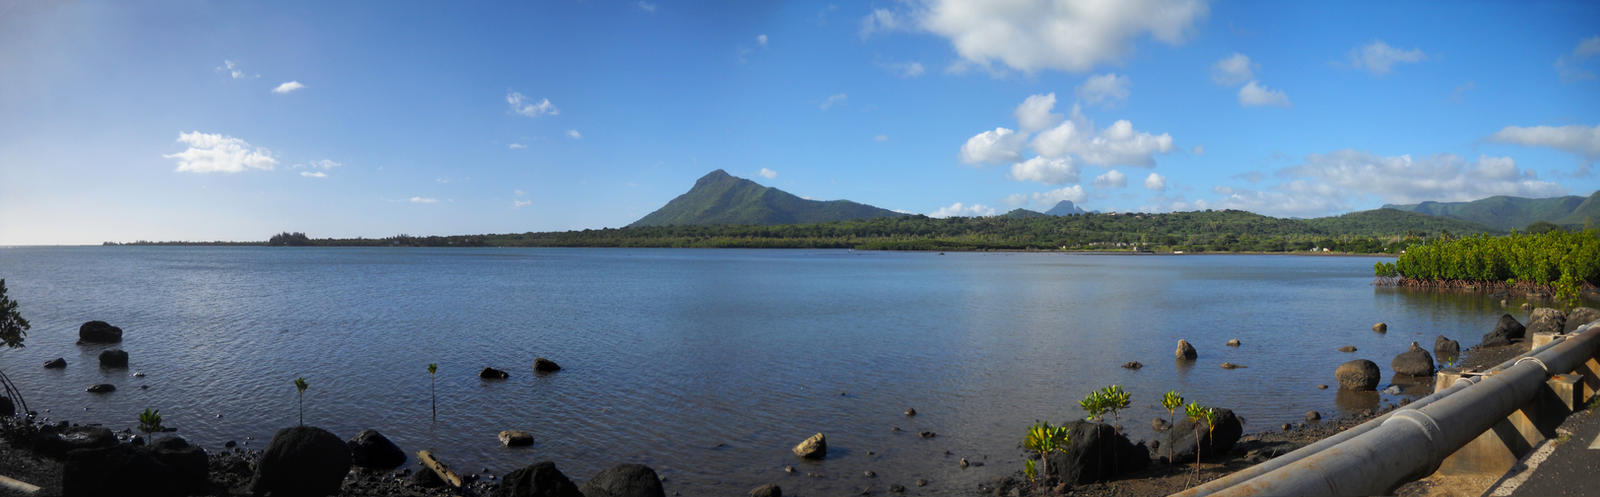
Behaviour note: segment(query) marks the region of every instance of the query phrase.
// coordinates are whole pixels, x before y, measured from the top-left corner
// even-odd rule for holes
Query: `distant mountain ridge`
[[[1594,222],[1600,222],[1600,190],[1585,198],[1577,195],[1548,198],[1528,198],[1505,196],[1495,196],[1467,202],[1439,202],[1427,201],[1416,204],[1398,205],[1386,205],[1382,208],[1401,210],[1477,223],[1501,230],[1522,229],[1535,222],[1544,221],[1567,227],[1581,227]]]
[[[632,223],[628,227],[687,225],[770,225],[803,224],[902,216],[906,214],[846,200],[822,201],[804,199],[779,189],[763,186],[747,179],[735,177],[719,169],[700,178],[689,191],[675,198],[662,207]]]
[[[1062,200],[1050,209],[1044,212],[1044,214],[1056,216],[1085,214],[1089,212],[1080,208],[1070,201],[1066,200]]]

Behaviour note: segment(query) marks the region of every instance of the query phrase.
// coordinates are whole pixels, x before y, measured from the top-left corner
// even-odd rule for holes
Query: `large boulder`
[[[1381,371],[1377,365],[1371,361],[1363,359],[1356,359],[1342,364],[1337,368],[1335,374],[1341,389],[1355,391],[1369,391],[1374,390],[1381,379]]]
[[[1491,347],[1508,345],[1514,340],[1520,340],[1525,336],[1526,328],[1509,314],[1503,314],[1499,319],[1494,329],[1482,337],[1481,346]]]
[[[1195,360],[1197,357],[1197,351],[1190,343],[1183,339],[1179,339],[1175,354],[1175,355],[1178,360]]]
[[[558,470],[553,462],[543,461],[521,468],[504,475],[499,486],[493,493],[494,497],[585,497],[574,483]]]
[[[635,464],[619,464],[599,472],[578,488],[584,497],[666,497],[657,472],[646,466]]]
[[[127,352],[119,349],[103,350],[98,356],[100,367],[111,368],[125,368],[128,366],[129,356]]]
[[[1545,307],[1541,307],[1533,310],[1528,323],[1525,328],[1526,333],[1530,334],[1539,333],[1552,333],[1559,334],[1564,331],[1566,323],[1566,317],[1562,312],[1557,309]]]
[[[1591,322],[1600,321],[1600,309],[1589,307],[1579,307],[1573,309],[1567,313],[1566,320],[1566,324],[1562,331],[1565,333],[1570,333],[1582,326]]]
[[[1231,451],[1243,433],[1242,422],[1231,410],[1223,408],[1214,408],[1215,429],[1211,429],[1203,418],[1197,421],[1183,418],[1170,430],[1164,434],[1160,456],[1165,457],[1167,450],[1171,450],[1171,458],[1168,464],[1178,464],[1196,461],[1196,457],[1217,459]]]
[[[1408,350],[1396,356],[1391,363],[1391,367],[1394,373],[1411,376],[1432,376],[1435,372],[1433,357],[1416,342],[1412,342]]]
[[[180,437],[171,436],[157,439],[145,449],[153,454],[157,460],[172,469],[171,479],[186,495],[206,492],[208,485],[209,458],[205,450],[197,446],[192,445]]]
[[[823,433],[817,433],[795,446],[792,450],[794,454],[800,457],[808,459],[821,459],[826,457],[827,448],[826,439]]]
[[[749,497],[782,497],[783,494],[781,488],[775,484],[767,484],[750,490]]]
[[[1442,335],[1438,335],[1435,340],[1433,351],[1434,356],[1437,360],[1449,363],[1459,362],[1461,350],[1459,342],[1447,338]]]
[[[273,495],[315,497],[337,494],[351,466],[350,450],[343,440],[328,431],[315,427],[299,426],[278,431],[260,457],[251,486],[251,493],[258,495],[269,493]]]
[[[560,371],[562,368],[555,362],[543,357],[536,357],[533,364],[533,370],[537,373],[545,374]]]
[[[1047,474],[1061,482],[1072,484],[1081,484],[1112,480],[1118,477],[1144,468],[1149,462],[1149,450],[1142,444],[1135,445],[1109,424],[1077,420],[1066,424],[1069,442],[1064,451],[1051,453],[1047,458]]]
[[[67,497],[100,497],[107,496],[148,497],[162,497],[188,494],[187,482],[180,477],[177,470],[159,460],[152,451],[126,444],[120,444],[104,447],[73,450],[67,454],[62,467],[62,496]]]
[[[121,341],[123,332],[121,328],[110,325],[103,321],[96,320],[87,322],[80,326],[80,334],[79,343],[116,343]]]
[[[47,425],[40,428],[39,432],[35,436],[34,447],[45,455],[53,457],[62,457],[72,450],[109,447],[118,444],[115,434],[109,429],[102,427],[78,426],[61,428],[51,425]]]
[[[368,429],[360,432],[353,438],[345,442],[351,453],[351,461],[353,465],[363,467],[379,469],[385,469],[397,467],[404,463],[407,458],[406,453],[385,436],[373,429]]]

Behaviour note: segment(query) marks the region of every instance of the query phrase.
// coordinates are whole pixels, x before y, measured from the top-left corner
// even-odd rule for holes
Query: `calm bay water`
[[[1384,368],[1414,340],[1429,348],[1436,333],[1473,345],[1503,311],[1486,298],[1371,287],[1373,257],[1138,256],[1000,253],[900,253],[786,250],[97,247],[0,247],[0,274],[33,327],[24,349],[0,350],[0,365],[43,416],[131,429],[143,408],[158,408],[178,434],[213,451],[232,439],[263,449],[273,432],[297,423],[294,377],[306,377],[305,421],[347,438],[363,428],[379,429],[409,452],[429,447],[455,467],[501,474],[538,460],[551,460],[577,481],[618,462],[646,463],[668,478],[666,487],[689,495],[737,495],[771,481],[798,495],[832,495],[929,478],[922,495],[966,495],[982,480],[1021,469],[1020,436],[1031,421],[1082,418],[1076,402],[1090,390],[1117,382],[1132,393],[1134,407],[1120,415],[1131,435],[1148,438],[1161,393],[1175,388],[1191,400],[1233,409],[1247,420],[1246,432],[1270,430],[1313,409],[1328,415],[1400,398],[1340,398],[1331,372],[1350,358],[1369,358]],[[123,327],[128,371],[97,368],[98,346],[75,346],[78,325],[95,318]],[[831,456],[823,462],[799,462],[788,449],[818,430],[828,435]],[[501,429],[523,429],[538,439],[532,448],[502,449],[495,438]],[[1174,362],[1172,352],[1179,337],[1196,344],[1201,358],[1189,368]],[[430,423],[428,363],[437,363],[438,423]],[[537,377],[530,368],[536,355],[556,360],[566,370]],[[477,379],[485,365],[510,371],[506,382]],[[108,396],[84,392],[94,382],[118,385]],[[65,356],[66,370],[43,370],[43,361]],[[1118,367],[1134,359],[1146,365],[1136,372]],[[1369,330],[1379,320],[1390,324],[1387,335]],[[987,464],[961,470],[959,457]],[[1360,348],[1354,355],[1334,351],[1345,344]],[[1222,361],[1249,367],[1223,371]]]

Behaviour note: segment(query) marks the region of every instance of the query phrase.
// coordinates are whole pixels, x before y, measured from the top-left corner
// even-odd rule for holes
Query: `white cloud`
[[[1474,81],[1469,80],[1465,83],[1456,87],[1451,94],[1450,100],[1455,103],[1461,103],[1465,94],[1475,89],[1476,85]]]
[[[508,143],[508,149],[514,150],[525,149],[528,147],[521,143]]]
[[[1311,154],[1303,164],[1283,170],[1279,176],[1303,178],[1319,181],[1340,189],[1342,193],[1377,196],[1387,203],[1413,203],[1427,200],[1442,201],[1467,201],[1495,195],[1543,197],[1559,194],[1564,191],[1559,184],[1538,180],[1532,171],[1519,169],[1512,158],[1483,156],[1473,162],[1451,154],[1442,154],[1415,160],[1410,155],[1380,156],[1365,152],[1347,149],[1327,154]]]
[[[1255,79],[1254,71],[1259,65],[1251,62],[1250,58],[1240,53],[1235,53],[1230,56],[1220,60],[1211,66],[1211,78],[1214,83],[1224,86],[1234,86]]]
[[[1152,172],[1144,179],[1143,186],[1147,189],[1155,191],[1164,191],[1166,188],[1166,179],[1160,174]]]
[[[237,63],[230,60],[225,60],[224,65],[216,68],[216,71],[227,74],[233,79],[257,78],[260,75],[249,75],[242,70]]]
[[[1127,99],[1130,93],[1131,79],[1126,76],[1119,76],[1113,73],[1108,73],[1089,77],[1076,90],[1077,97],[1086,104],[1113,107]]]
[[[1285,93],[1279,90],[1272,90],[1251,80],[1245,86],[1241,87],[1238,93],[1238,100],[1241,106],[1247,107],[1258,106],[1271,106],[1290,107],[1291,103]]]
[[[409,202],[419,204],[431,204],[439,202],[436,198],[422,197],[418,196],[414,196],[409,199]]]
[[[299,173],[301,177],[320,178],[326,178],[327,174],[323,172],[319,171],[303,171]]]
[[[521,196],[526,195],[524,191],[520,189],[517,189],[513,191],[516,196]]]
[[[1415,63],[1426,59],[1426,55],[1419,49],[1401,50],[1390,46],[1380,40],[1375,40],[1368,44],[1350,51],[1348,56],[1349,66],[1359,69],[1364,69],[1376,75],[1387,74],[1396,63]]]
[[[517,200],[513,200],[512,204],[513,208],[519,208],[531,205],[532,201]]]
[[[836,105],[842,105],[847,99],[849,95],[842,93],[827,96],[819,106],[820,110],[827,110]]]
[[[280,84],[270,92],[277,94],[285,94],[305,88],[305,86],[297,81],[291,81]]]
[[[883,134],[877,134],[873,139],[878,142],[885,142],[889,140],[889,136],[888,138],[887,135]]]
[[[882,66],[898,76],[909,78],[919,77],[924,74],[926,70],[922,63],[915,61],[908,61],[906,62],[893,62],[881,64]]]
[[[269,150],[252,146],[243,140],[219,134],[209,134],[196,131],[187,133],[180,132],[179,141],[189,145],[185,151],[174,154],[163,155],[164,158],[177,159],[179,164],[176,171],[202,173],[218,172],[237,173],[249,169],[272,170],[278,163]]]
[[[1594,73],[1583,66],[1588,59],[1600,54],[1600,34],[1580,41],[1570,54],[1564,55],[1558,58],[1554,65],[1562,82],[1569,83],[1596,78]]]
[[[1096,188],[1121,188],[1126,187],[1127,181],[1126,175],[1113,169],[1096,177],[1093,183]]]
[[[1073,163],[1070,157],[1052,158],[1037,156],[1012,165],[1009,175],[1012,179],[1019,181],[1035,181],[1046,184],[1056,185],[1077,182],[1079,178],[1079,170]]]
[[[1080,204],[1087,199],[1087,194],[1081,185],[1073,185],[1045,192],[1033,193],[1031,197],[1035,205],[1048,207],[1052,207],[1056,204],[1063,200],[1070,201],[1076,204]]]
[[[774,179],[778,177],[778,173],[772,169],[766,168],[761,168],[757,173],[762,177],[768,179]]]
[[[1154,154],[1167,154],[1174,150],[1173,141],[1169,134],[1155,135],[1135,130],[1129,120],[1119,120],[1096,134],[1093,123],[1082,115],[1080,108],[1075,105],[1067,121],[1037,134],[1032,141],[1032,147],[1042,156],[1055,158],[1073,156],[1087,164],[1108,166],[1121,165],[1141,167],[1151,167],[1155,166]]]
[[[1060,121],[1063,116],[1051,112],[1057,100],[1054,92],[1044,95],[1032,95],[1026,98],[1014,111],[1014,115],[1023,131],[1034,131],[1049,127]]]
[[[901,29],[903,25],[899,16],[892,11],[879,8],[864,16],[860,23],[858,33],[861,38],[866,39],[877,33],[886,33]]]
[[[566,134],[570,138],[576,140],[582,138],[582,134],[578,131],[574,129],[569,129]]]
[[[959,201],[948,206],[942,207],[928,214],[931,217],[937,218],[960,217],[970,217],[991,216],[995,215],[995,209],[990,207],[979,204],[965,205]]]
[[[1007,196],[1002,199],[1002,203],[1012,207],[1017,207],[1026,204],[1028,200],[1028,195],[1020,193],[1012,194]]]
[[[1101,63],[1116,62],[1130,50],[1136,39],[1146,35],[1169,45],[1181,44],[1195,29],[1197,22],[1209,14],[1205,0],[1162,0],[999,2],[984,0],[924,0],[912,8],[920,28],[946,38],[963,59],[986,67],[997,62],[1026,73],[1048,68],[1082,73]],[[900,24],[893,13],[881,17],[877,11],[863,21],[862,35],[891,30]]]
[[[1489,140],[1496,142],[1529,146],[1555,148],[1581,157],[1590,163],[1600,158],[1600,125],[1591,128],[1583,125],[1568,125],[1566,126],[1540,126],[1526,127],[1508,126],[1490,136]]]
[[[328,159],[323,159],[321,160],[311,161],[305,164],[300,165],[296,165],[296,167],[309,167],[319,169],[330,169],[342,166],[344,164]]]
[[[1191,153],[1195,155],[1205,155],[1205,150],[1204,146],[1196,145],[1191,149]]]
[[[960,159],[963,163],[974,164],[984,163],[993,164],[1001,164],[1020,160],[1021,152],[1026,136],[1004,127],[998,127],[993,130],[983,132],[970,138],[961,148]]]
[[[652,13],[656,12],[658,6],[655,4],[643,1],[639,1],[635,3],[636,7],[645,12]]]
[[[545,115],[559,115],[559,110],[546,98],[536,103],[531,103],[531,99],[518,92],[508,92],[505,98],[512,112],[529,117],[537,117]]]
[[[761,34],[756,37],[757,44],[764,46],[768,43],[768,36],[765,34]]]

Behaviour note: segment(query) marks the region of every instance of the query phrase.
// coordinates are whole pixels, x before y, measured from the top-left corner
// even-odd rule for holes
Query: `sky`
[[[625,226],[664,204],[716,168],[814,200],[845,199],[933,217],[1001,214],[1013,208],[1044,210],[1064,199],[1097,211],[1146,212],[1240,209],[1281,217],[1319,217],[1398,203],[1592,194],[1600,185],[1600,2],[1209,2],[1201,0],[911,0],[864,2],[707,2],[564,0],[533,2],[149,2],[0,0],[0,245],[75,244],[141,240],[261,240],[284,230],[324,237],[513,233]]]

